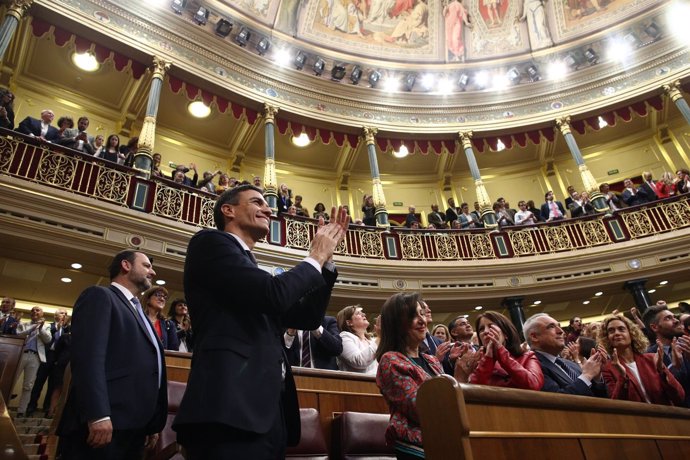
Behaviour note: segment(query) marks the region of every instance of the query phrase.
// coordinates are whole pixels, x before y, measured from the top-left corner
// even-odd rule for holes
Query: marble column
[[[503,299],[502,306],[508,309],[511,321],[516,328],[522,341],[526,340],[525,339],[523,333],[523,326],[525,321],[525,317],[523,308],[522,303],[523,297],[510,297]]]
[[[0,26],[0,61],[4,58],[5,53],[16,31],[20,21],[28,9],[32,6],[33,0],[12,0],[7,10],[2,23]]]
[[[590,201],[596,212],[609,212],[610,209],[603,194],[599,191],[599,187],[587,166],[571,130],[570,121],[570,116],[556,119],[556,123],[564,137],[571,154],[579,169],[581,177],[585,190],[590,195]]]
[[[671,84],[665,85],[662,87],[664,91],[670,98],[674,103],[682,114],[688,124],[690,124],[690,107],[687,102],[684,98],[680,90],[680,81],[676,81]]]
[[[278,210],[277,204],[278,198],[278,191],[277,178],[275,168],[275,116],[278,112],[278,108],[265,103],[264,110],[265,154],[264,185],[264,196],[274,215]]]
[[[137,170],[137,174],[144,177],[150,177],[155,138],[156,120],[164,76],[172,64],[158,57],[153,57],[153,74],[152,74],[147,106],[143,126],[138,140],[137,151],[134,158],[134,169]]]
[[[624,283],[624,288],[628,290],[632,295],[640,315],[642,315],[652,304],[649,294],[645,286],[647,279],[638,279],[634,280],[628,281]]]
[[[476,160],[471,141],[473,133],[471,131],[467,132],[460,132],[459,137],[468,162],[471,174],[475,184],[477,200],[480,206],[482,219],[486,228],[497,228],[496,214],[493,210],[493,204],[489,197],[482,180],[481,175]]]
[[[364,132],[370,167],[373,188],[372,195],[375,207],[375,212],[376,222],[378,227],[389,227],[388,214],[386,208],[386,201],[381,182],[376,153],[375,135],[378,129],[371,127],[363,127]]]

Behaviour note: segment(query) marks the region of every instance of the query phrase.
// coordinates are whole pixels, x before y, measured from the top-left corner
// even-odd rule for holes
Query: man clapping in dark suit
[[[167,413],[167,385],[162,348],[149,321],[145,317],[136,295],[151,287],[151,281],[155,273],[148,257],[141,252],[124,251],[116,255],[110,267],[111,286],[93,286],[86,289],[77,300],[73,311],[72,326],[71,361],[72,379],[70,392],[58,430],[61,440],[62,459],[105,459],[109,460],[141,458],[145,445],[151,447],[155,444],[158,434],[165,424]]]
[[[195,339],[194,358],[186,390],[173,426],[190,459],[283,459],[286,445],[297,445],[300,437],[300,419],[295,384],[284,351],[281,337],[284,329],[315,330],[321,324],[337,274],[332,259],[334,249],[345,235],[348,219],[345,211],[332,209],[329,225],[321,225],[312,240],[308,257],[290,270],[274,276],[258,267],[251,251],[269,232],[271,211],[259,188],[251,185],[243,185],[223,192],[216,201],[214,215],[217,230],[202,230],[191,238],[188,248],[184,274],[185,297],[194,323]]]
[[[343,351],[342,339],[335,317],[325,316],[321,325],[313,331],[306,330],[288,329],[284,334],[283,339],[289,363],[293,366],[297,366],[322,369],[338,370],[336,359]]]
[[[607,397],[606,388],[601,378],[601,367],[606,358],[600,351],[593,351],[589,359],[583,361],[581,367],[569,360],[558,357],[565,346],[565,333],[556,320],[543,312],[532,316],[524,323],[523,330],[525,338],[533,351],[535,351],[541,365],[544,376],[544,385],[541,391],[555,392],[586,396]]]
[[[46,109],[41,112],[41,119],[39,120],[27,116],[18,126],[16,131],[34,137],[38,138],[43,141],[48,141],[50,142],[58,140],[59,136],[58,129],[50,125],[55,116],[53,111]]]

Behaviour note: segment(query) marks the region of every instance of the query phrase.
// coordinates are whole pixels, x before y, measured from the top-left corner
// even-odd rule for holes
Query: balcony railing
[[[482,260],[528,256],[564,252],[605,245],[657,235],[690,226],[690,203],[686,194],[676,197],[622,210],[610,215],[599,215],[528,226],[507,227],[499,231],[473,230],[413,230],[394,228],[388,231],[371,227],[352,226],[337,251],[341,255],[364,258],[419,261]],[[213,214],[215,195],[158,178],[146,179],[137,176],[134,170],[59,146],[39,142],[35,139],[10,131],[0,130],[0,173],[93,198],[199,227],[214,227]],[[272,217],[268,239],[269,244],[307,250],[318,223],[313,219]]]

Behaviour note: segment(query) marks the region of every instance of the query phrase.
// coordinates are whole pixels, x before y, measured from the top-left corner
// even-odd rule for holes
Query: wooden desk
[[[0,335],[0,393],[5,401],[9,401],[10,395],[14,382],[15,375],[21,359],[25,337],[18,337],[15,335]]]
[[[11,418],[10,417],[5,401],[2,395],[0,395],[0,460],[26,460],[28,459]]]
[[[417,403],[423,433],[426,458],[430,460],[467,460],[520,459],[597,460],[632,459],[655,460],[684,459],[690,458],[690,409],[597,398],[475,385],[459,385],[452,377],[444,376],[428,380],[419,389]]]

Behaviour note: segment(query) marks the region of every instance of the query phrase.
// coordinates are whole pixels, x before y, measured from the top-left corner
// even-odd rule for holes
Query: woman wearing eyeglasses
[[[144,292],[142,296],[142,303],[145,312],[152,324],[153,329],[161,341],[165,350],[179,351],[179,341],[175,324],[171,321],[166,319],[163,313],[168,296],[168,291],[164,287],[156,286]]]

